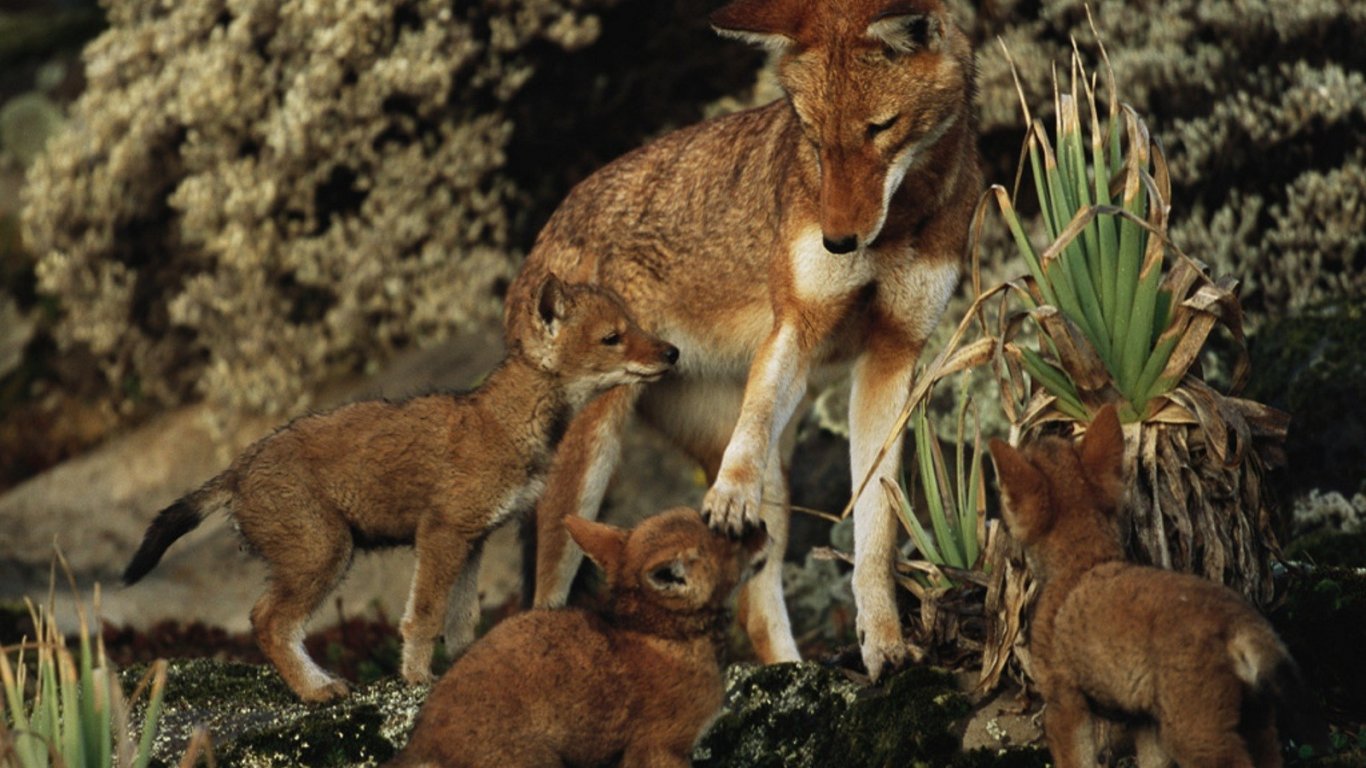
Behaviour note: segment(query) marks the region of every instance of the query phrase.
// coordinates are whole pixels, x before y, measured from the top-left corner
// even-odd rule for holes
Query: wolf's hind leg
[[[339,525],[322,523],[308,533],[307,544],[293,547],[287,561],[281,562],[263,551],[271,570],[269,587],[252,610],[251,621],[258,646],[294,692],[302,699],[309,701],[324,701],[347,695],[347,684],[322,669],[308,655],[303,644],[306,622],[324,598],[334,589],[350,563],[353,545],[349,531]]]

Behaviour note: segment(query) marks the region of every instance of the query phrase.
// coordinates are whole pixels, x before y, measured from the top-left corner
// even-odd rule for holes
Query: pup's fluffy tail
[[[224,489],[223,476],[220,475],[193,492],[183,497],[158,513],[148,528],[141,544],[123,573],[122,579],[125,585],[130,585],[138,581],[158,564],[166,550],[177,540],[198,526],[207,515],[227,505],[231,500],[231,493]]]
[[[1317,701],[1306,685],[1298,667],[1285,647],[1269,626],[1244,627],[1230,639],[1228,648],[1236,673],[1256,695],[1269,697],[1274,700],[1278,730],[1283,737],[1290,737],[1298,743],[1319,745],[1327,742],[1327,729]]]

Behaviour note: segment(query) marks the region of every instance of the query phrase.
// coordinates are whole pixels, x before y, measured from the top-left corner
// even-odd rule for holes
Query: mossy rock
[[[1286,546],[1284,553],[1287,559],[1294,561],[1305,561],[1318,566],[1366,567],[1366,530],[1351,533],[1328,529],[1323,529],[1296,539]]]
[[[896,674],[878,686],[860,686],[833,669],[810,663],[734,667],[727,671],[726,708],[693,752],[693,765],[700,767],[736,766],[797,768],[837,765],[853,768],[864,766],[1044,766],[1043,753],[1033,749],[1013,749],[997,754],[983,749],[967,755],[960,753],[959,725],[972,709],[966,697],[957,690],[947,672],[917,666]]]
[[[322,705],[302,703],[295,698],[271,667],[203,659],[174,661],[170,665],[154,753],[155,759],[166,765],[178,764],[197,726],[208,729],[219,766],[342,766],[375,765],[392,757],[405,742],[427,690],[411,687],[393,677],[359,688],[343,701]],[[124,671],[124,686],[130,691],[146,670],[145,666]],[[143,717],[138,711],[134,723]]]
[[[1360,354],[1366,347],[1366,298],[1353,298],[1268,323],[1250,342],[1253,375],[1245,396],[1289,411],[1292,417],[1286,447],[1289,460],[1287,479],[1294,493],[1314,488],[1331,489],[1350,494],[1366,484],[1366,416],[1359,407],[1361,393],[1366,390],[1366,358]]]
[[[692,760],[696,766],[850,766],[950,766],[954,768],[1043,768],[1047,754],[1034,748],[961,752],[961,726],[972,707],[947,673],[929,668],[910,668],[875,686],[861,686],[835,670],[810,662],[767,666],[740,665],[727,670],[726,710],[700,742]],[[216,763],[226,766],[371,766],[391,758],[405,743],[428,689],[408,686],[395,676],[357,688],[345,701],[328,704],[304,704],[295,699],[272,668],[265,666],[203,659],[171,661],[154,750],[155,764],[178,765],[196,728],[203,726],[211,734]],[[147,672],[145,665],[123,671],[123,685],[130,692]],[[141,701],[130,719],[136,725],[143,720]]]
[[[1366,645],[1366,570],[1332,567],[1294,568],[1285,580],[1284,595],[1280,605],[1271,612],[1270,618],[1301,667],[1312,689],[1320,693],[1325,700],[1330,718],[1335,721],[1361,722],[1366,719],[1366,655],[1361,654]]]

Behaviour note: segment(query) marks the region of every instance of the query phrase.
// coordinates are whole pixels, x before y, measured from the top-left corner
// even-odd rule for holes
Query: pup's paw
[[[754,472],[728,473],[723,469],[716,482],[703,499],[702,516],[713,529],[731,536],[738,536],[746,530],[756,527],[760,524],[759,510],[761,502],[762,484],[749,478]]]
[[[299,693],[301,699],[310,702],[328,702],[344,698],[349,695],[349,688],[344,681],[329,676],[326,682]]]
[[[429,667],[410,668],[406,664],[402,671],[403,678],[411,685],[427,685],[433,683],[433,676]]]

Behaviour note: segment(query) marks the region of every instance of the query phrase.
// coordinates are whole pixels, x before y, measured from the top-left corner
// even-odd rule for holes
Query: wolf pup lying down
[[[1021,452],[997,439],[990,444],[1004,501],[1004,518],[1043,588],[1034,616],[1030,646],[1036,676],[1045,702],[1044,731],[1057,768],[1097,765],[1100,748],[1095,731],[1101,717],[1139,726],[1132,734],[1142,768],[1154,768],[1176,762],[1183,768],[1245,768],[1282,765],[1276,715],[1298,736],[1314,739],[1319,724],[1293,661],[1267,621],[1234,591],[1200,577],[1124,562],[1114,515],[1123,493],[1122,462],[1124,439],[1113,405],[1098,413],[1079,445],[1060,438],[1043,438]]]
[[[504,621],[473,646],[437,683],[423,707],[408,745],[390,767],[435,766],[467,768],[597,765],[616,759],[623,768],[685,766],[695,740],[721,707],[723,688],[718,652],[729,621],[725,603],[747,570],[748,561],[765,547],[767,535],[760,527],[738,541],[712,533],[695,510],[679,508],[648,518],[631,532],[575,517],[566,520],[571,537],[606,574],[606,594],[602,610],[536,609]]]
[[[402,624],[402,675],[413,683],[429,681],[432,647],[444,621],[452,586],[458,584],[446,641],[457,651],[472,640],[478,617],[477,578],[482,541],[492,529],[535,503],[558,441],[573,415],[594,396],[617,385],[659,379],[677,362],[678,349],[641,330],[612,293],[594,287],[567,286],[552,278],[540,285],[537,301],[507,327],[507,357],[477,390],[465,395],[435,394],[400,402],[364,401],[298,419],[251,446],[225,471],[158,514],[124,574],[125,584],[134,583],[156,565],[168,547],[212,512],[227,508],[248,545],[268,563],[270,586],[252,610],[251,621],[259,647],[298,696],[306,700],[325,700],[346,694],[346,684],[319,668],[303,650],[304,623],[346,572],[355,550],[395,544],[415,545],[416,568]]]

